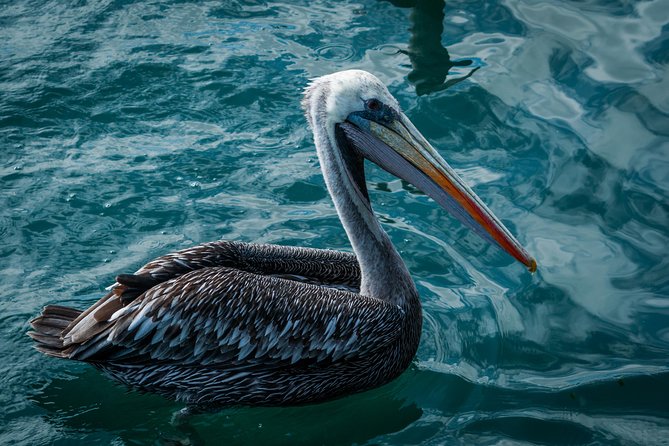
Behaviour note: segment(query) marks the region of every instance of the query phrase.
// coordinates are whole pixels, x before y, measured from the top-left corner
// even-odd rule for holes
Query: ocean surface
[[[142,444],[429,445],[669,445],[669,1],[385,1],[196,2],[174,1],[16,1],[0,6],[0,444],[39,445]],[[45,357],[32,349],[27,323],[47,302],[85,308],[97,300],[118,273],[129,273],[158,255],[207,241],[225,239],[351,250],[324,184],[300,104],[301,93],[310,78],[348,68],[366,69],[385,81],[407,115],[537,259],[540,269],[533,275],[499,249],[486,244],[413,187],[368,164],[367,175],[373,207],[413,275],[425,307],[422,341],[414,363],[400,378],[384,387],[327,403],[295,408],[241,408],[193,417],[185,428],[176,429],[170,416],[182,406],[157,396],[127,391],[87,365]]]

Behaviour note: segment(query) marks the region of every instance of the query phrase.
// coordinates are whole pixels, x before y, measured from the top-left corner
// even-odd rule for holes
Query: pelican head
[[[316,135],[322,133],[330,142],[329,147],[336,147],[344,159],[358,156],[371,161],[392,174],[411,183],[429,196],[487,241],[497,245],[523,264],[533,273],[536,269],[536,262],[509,231],[421,134],[401,110],[399,104],[380,80],[370,73],[359,70],[349,70],[328,75],[315,79],[306,90],[303,102],[307,118]],[[366,188],[360,184],[361,173],[346,171],[347,175],[353,179],[354,189],[364,201],[368,201]],[[345,159],[341,164],[347,169],[351,170]],[[317,147],[322,162],[323,157],[317,140]],[[343,152],[353,152],[352,156]]]

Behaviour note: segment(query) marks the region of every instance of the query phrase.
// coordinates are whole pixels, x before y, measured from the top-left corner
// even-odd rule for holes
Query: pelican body
[[[320,77],[307,86],[302,104],[311,127],[326,185],[355,253],[225,241],[207,243],[156,258],[132,274],[120,274],[108,294],[84,311],[50,304],[31,322],[36,348],[47,355],[87,362],[132,388],[155,393],[186,403],[188,407],[207,410],[229,406],[278,406],[318,402],[370,389],[393,380],[410,365],[419,344],[422,322],[420,298],[407,268],[374,215],[365,184],[364,165],[365,158],[419,188],[487,240],[498,245],[533,271],[537,264],[509,232],[416,129],[401,111],[398,103],[378,79],[365,71],[351,70]]]

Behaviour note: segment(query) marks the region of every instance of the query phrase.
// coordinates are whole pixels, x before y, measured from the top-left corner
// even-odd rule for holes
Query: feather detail
[[[401,321],[397,307],[380,300],[278,278],[258,275],[224,267],[199,269],[153,287],[144,299],[118,311],[112,317],[114,325],[73,348],[71,358],[102,362],[108,354],[116,361],[132,359],[133,363],[149,363],[155,360],[174,362],[183,357],[197,358],[207,356],[209,363],[224,369],[231,366],[228,353],[233,353],[236,368],[256,367],[257,361],[265,357],[278,358],[290,366],[306,361],[334,361],[339,358],[365,354],[385,347],[398,336],[396,328]],[[353,329],[345,330],[338,323],[343,307],[352,312],[346,316],[362,320],[362,314],[372,314]],[[153,318],[169,301],[173,310],[164,313],[159,321]],[[352,307],[344,304],[355,298],[359,304]],[[214,285],[201,292],[203,281]],[[177,296],[166,291],[174,289],[182,290]],[[105,349],[99,346],[99,339],[104,339]],[[151,351],[151,345],[160,345],[160,349]],[[218,289],[229,290],[224,295]],[[95,344],[95,353],[89,350]]]

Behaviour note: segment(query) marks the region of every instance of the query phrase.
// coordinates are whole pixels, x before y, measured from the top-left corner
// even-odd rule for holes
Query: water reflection
[[[415,86],[418,96],[446,89],[468,78],[481,67],[474,67],[466,75],[446,80],[451,68],[471,66],[473,61],[468,59],[452,61],[448,51],[441,43],[443,27],[445,0],[389,0],[394,6],[413,9],[410,16],[411,24],[411,38],[407,50],[400,50],[401,53],[408,55],[413,69],[408,76],[408,80]]]
[[[126,444],[172,444],[219,444],[223,438],[226,445],[243,444],[360,444],[382,435],[401,431],[424,415],[423,411],[403,393],[404,379],[369,392],[319,405],[316,411],[313,406],[277,408],[248,408],[230,409],[214,413],[197,415],[178,427],[170,423],[171,415],[183,406],[155,395],[149,395],[126,391],[124,387],[111,382],[91,367],[87,368],[73,379],[55,379],[41,389],[35,389],[32,398],[35,404],[44,410],[44,418],[48,423],[76,431],[87,430],[97,439],[110,441],[109,433],[113,432]]]
[[[669,434],[667,351],[669,347],[669,198],[667,63],[667,0],[636,2],[578,2],[494,1],[447,3],[434,0],[201,4],[182,2],[116,2],[101,15],[94,3],[41,9],[30,4],[6,9],[2,65],[5,120],[0,131],[4,144],[0,222],[4,319],[0,331],[4,356],[15,359],[2,364],[0,444],[151,444],[157,438],[181,437],[168,423],[178,406],[155,396],[124,392],[91,368],[47,360],[29,349],[25,323],[47,301],[86,307],[117,272],[132,270],[157,254],[217,238],[345,249],[349,244],[325,190],[299,104],[299,91],[308,78],[345,68],[363,68],[382,76],[416,124],[539,259],[541,272],[532,277],[464,231],[411,186],[370,172],[376,207],[416,281],[424,302],[425,321],[418,366],[388,388],[323,405],[300,408],[227,411],[193,419],[194,428],[210,443],[253,443],[495,444],[501,441],[549,444],[665,444]],[[391,57],[379,50],[390,36],[404,36],[403,51]],[[487,68],[446,94],[416,97],[449,88],[484,62]],[[453,62],[454,53],[473,59]]]

